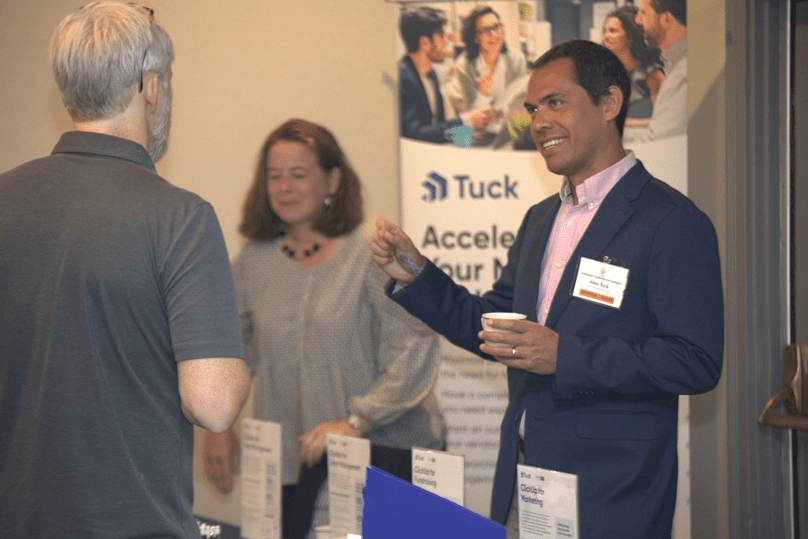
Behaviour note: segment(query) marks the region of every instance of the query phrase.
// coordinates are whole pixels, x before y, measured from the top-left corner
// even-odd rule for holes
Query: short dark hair
[[[603,46],[587,40],[572,40],[560,44],[553,47],[536,60],[531,66],[533,70],[543,67],[552,62],[564,59],[570,59],[573,64],[577,83],[586,90],[593,102],[597,105],[601,97],[609,94],[610,86],[617,86],[623,94],[623,100],[622,107],[616,119],[618,134],[622,137],[630,99],[631,83],[626,70],[616,55]]]
[[[687,17],[686,0],[650,0],[651,7],[659,14],[666,12],[668,12],[682,24],[686,26],[687,24]]]
[[[606,20],[613,18],[617,19],[620,23],[624,31],[630,53],[642,66],[646,66],[655,62],[660,62],[660,53],[659,49],[649,46],[644,40],[642,27],[636,23],[635,19],[638,11],[637,7],[631,4],[626,4],[612,11],[607,15]]]
[[[464,20],[462,32],[462,38],[465,45],[467,57],[469,61],[473,61],[479,56],[480,50],[479,45],[476,40],[477,31],[476,27],[477,19],[489,13],[493,13],[500,21],[499,15],[490,6],[482,6],[474,9]],[[507,51],[507,44],[503,41],[501,52]]]
[[[270,133],[260,150],[253,183],[248,192],[243,207],[243,218],[239,228],[240,233],[248,239],[259,241],[271,241],[284,232],[286,226],[272,210],[267,192],[268,154],[273,145],[280,141],[298,142],[310,148],[314,153],[321,168],[327,173],[338,167],[341,175],[338,188],[331,201],[314,221],[313,228],[328,237],[335,237],[347,234],[354,230],[363,219],[361,188],[358,176],[350,164],[332,133],[324,127],[309,121],[300,119],[290,119]]]
[[[414,8],[404,8],[400,16],[399,23],[400,33],[408,53],[413,53],[419,51],[419,44],[421,36],[425,36],[431,41],[435,33],[441,31],[446,21],[446,17],[443,11],[424,6]]]

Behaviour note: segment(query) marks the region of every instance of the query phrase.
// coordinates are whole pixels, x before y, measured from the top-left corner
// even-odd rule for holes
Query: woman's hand
[[[349,424],[347,420],[335,422],[326,422],[318,425],[309,432],[299,437],[298,440],[301,446],[301,459],[307,466],[312,467],[318,463],[326,452],[326,435],[329,433],[355,437],[361,437],[361,432]]]
[[[488,97],[494,84],[494,80],[491,71],[487,75],[477,80],[478,92],[482,95]]]

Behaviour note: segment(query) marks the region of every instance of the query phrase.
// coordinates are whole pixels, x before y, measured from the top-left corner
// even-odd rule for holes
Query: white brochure
[[[327,437],[328,472],[328,481],[330,524],[331,537],[342,537],[348,534],[361,534],[361,527],[364,499],[363,494],[366,478],[367,468],[370,464],[370,443],[368,439],[337,435],[329,433]]]
[[[564,539],[578,539],[577,475],[517,464],[517,478],[519,493],[519,539],[537,539],[541,538]]]
[[[242,422],[241,458],[241,537],[245,539],[281,539],[281,488],[282,474],[281,455],[282,457],[281,425],[277,423],[245,418]]]
[[[460,454],[453,454],[440,451],[412,447],[412,484],[424,489],[460,505],[464,505],[464,485],[465,481],[464,466],[464,456]]]

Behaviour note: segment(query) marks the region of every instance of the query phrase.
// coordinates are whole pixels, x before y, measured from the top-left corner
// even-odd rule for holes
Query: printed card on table
[[[423,449],[413,447],[412,452],[412,484],[434,493],[444,498],[460,505],[464,505],[464,456],[460,454],[454,454],[436,450]]]
[[[362,516],[364,501],[363,493],[365,485],[367,469],[370,464],[370,443],[368,439],[345,436],[328,433],[327,438],[329,507],[331,537],[338,537],[349,534],[361,534]]]
[[[281,460],[282,454],[281,425],[277,423],[245,418],[242,422],[241,462],[241,537],[248,539],[281,539],[281,475],[282,469]]]
[[[517,477],[519,492],[518,502],[520,539],[578,539],[577,475],[537,468],[519,464],[517,468]]]

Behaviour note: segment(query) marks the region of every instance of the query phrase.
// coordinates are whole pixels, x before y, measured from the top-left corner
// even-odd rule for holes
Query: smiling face
[[[326,196],[336,192],[339,182],[339,174],[336,168],[328,174],[322,169],[313,150],[299,142],[280,140],[271,146],[268,154],[267,169],[267,191],[272,211],[290,228],[310,226],[323,209]]]
[[[488,13],[477,18],[475,23],[476,31],[476,35],[475,39],[479,46],[482,54],[495,53],[501,51],[504,40],[502,29],[499,19],[495,13]]]
[[[585,89],[578,84],[572,59],[561,58],[536,69],[529,80],[525,107],[531,118],[531,135],[537,147],[544,157],[548,168],[553,173],[566,176],[573,185],[578,185],[591,176],[615,164],[615,144],[620,147],[620,139],[613,121],[616,115],[613,100],[607,96],[601,98],[598,104],[594,103]]]
[[[627,49],[628,45],[625,31],[621,22],[617,17],[609,17],[606,21],[604,28],[603,45],[616,54],[618,54]]]

